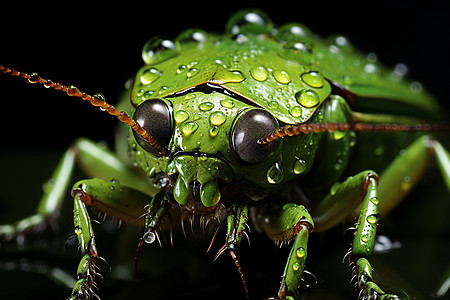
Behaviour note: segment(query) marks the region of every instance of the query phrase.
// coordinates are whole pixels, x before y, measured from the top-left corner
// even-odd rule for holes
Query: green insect
[[[144,227],[135,258],[136,268],[143,245],[154,243],[162,230],[169,229],[171,239],[173,224],[197,220],[202,226],[217,229],[213,237],[214,243],[223,228],[226,232],[225,241],[215,257],[229,253],[237,267],[247,295],[251,295],[236,252],[251,225],[277,243],[288,244],[291,250],[287,257],[278,292],[272,291],[276,299],[300,299],[309,238],[312,233],[322,232],[346,221],[355,222],[353,241],[346,257],[351,267],[357,297],[363,299],[392,299],[397,297],[375,281],[370,260],[374,249],[378,221],[398,204],[418,182],[431,157],[435,157],[446,186],[450,190],[450,155],[434,136],[437,131],[448,130],[442,110],[431,96],[416,83],[406,82],[401,66],[390,72],[372,57],[362,56],[342,35],[321,40],[302,24],[292,23],[276,28],[262,11],[239,11],[228,20],[225,34],[212,34],[197,29],[184,31],[174,40],[152,38],[143,47],[144,64],[127,90],[127,103],[120,104],[132,117],[107,103],[101,94],[90,96],[72,86],[67,87],[36,75],[23,73],[1,66],[2,72],[53,88],[90,102],[128,125],[129,140],[120,135],[122,145],[127,143],[133,166],[129,166],[115,154],[86,139],[79,139],[61,160],[34,216],[0,228],[1,238],[18,236],[46,222],[47,217],[58,212],[70,183],[75,161],[93,178],[79,181],[73,185],[74,227],[82,255],[77,271],[77,280],[71,294],[70,299],[88,299],[97,297],[95,286],[100,276],[95,266],[100,254],[87,207],[92,207],[120,221]]]

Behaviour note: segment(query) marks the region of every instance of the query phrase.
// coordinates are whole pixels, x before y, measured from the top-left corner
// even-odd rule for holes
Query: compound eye
[[[243,113],[236,121],[231,134],[231,144],[234,151],[240,159],[249,164],[256,164],[265,161],[271,154],[277,150],[280,143],[280,139],[274,140],[270,144],[262,146],[256,143],[260,139],[274,132],[279,126],[278,122],[268,111],[261,109],[252,109]]]
[[[161,146],[166,148],[171,141],[173,129],[172,122],[171,109],[162,99],[149,99],[138,106],[134,114],[134,120]],[[157,148],[153,146],[140,135],[133,131],[134,136],[139,145],[147,151],[155,155],[159,156],[159,152]]]

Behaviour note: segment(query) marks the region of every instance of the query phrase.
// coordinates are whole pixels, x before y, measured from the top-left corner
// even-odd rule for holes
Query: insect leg
[[[74,199],[74,230],[77,236],[81,252],[83,256],[78,267],[77,276],[78,280],[72,291],[72,299],[85,298],[91,298],[96,297],[94,290],[96,286],[95,283],[95,278],[99,276],[94,262],[99,259],[95,241],[95,237],[90,218],[87,210],[87,206],[91,206],[103,213],[124,222],[143,225],[144,220],[138,218],[145,213],[145,205],[151,202],[151,197],[134,189],[122,185],[116,181],[107,181],[97,178],[92,179],[82,180],[74,185],[72,192]]]
[[[30,233],[45,229],[46,225],[52,222],[58,217],[64,198],[64,197],[68,190],[75,161],[75,154],[73,150],[68,149],[58,164],[49,181],[44,186],[44,192],[40,200],[35,214],[27,217],[11,225],[4,225],[0,226],[0,240],[8,240],[16,238],[19,245],[23,244],[25,236]]]
[[[97,177],[107,180],[115,179],[119,181],[122,185],[133,188],[137,190],[152,196],[159,192],[160,188],[153,185],[148,179],[137,172],[123,161],[119,159],[117,155],[105,147],[97,143],[85,138],[78,138],[73,148],[74,148],[77,154],[77,163],[90,178]]]
[[[450,156],[447,150],[436,140],[429,136],[422,136],[416,140],[399,154],[380,175],[379,189],[380,199],[379,211],[381,216],[385,215],[398,205],[417,183],[423,175],[426,168],[429,164],[432,157],[435,156],[437,163],[445,183],[450,193]]]
[[[309,213],[302,205],[298,205],[293,203],[282,205],[282,207],[276,204],[261,208],[256,217],[257,227],[261,229],[269,238],[279,242],[285,242],[294,240],[282,277],[280,288],[278,294],[279,299],[295,299],[299,298],[298,288],[300,284],[305,264],[307,253],[307,245],[310,233],[314,230],[314,223]]]
[[[234,251],[237,249],[241,242],[247,225],[248,219],[248,205],[246,201],[237,202],[232,203],[228,209],[229,213],[227,217],[227,241],[223,248],[220,250],[216,256],[216,258],[222,254],[226,250],[228,250],[235,263],[241,277],[247,297],[248,297],[248,291],[246,281],[236,255]]]
[[[317,226],[318,230],[325,230],[334,225],[342,221],[352,214],[353,210],[362,203],[351,249],[349,253],[350,257],[350,263],[353,268],[355,278],[358,278],[356,286],[360,292],[359,298],[362,299],[370,298],[377,295],[385,297],[389,296],[376,284],[373,278],[372,269],[371,265],[368,260],[372,255],[374,248],[377,227],[379,216],[378,206],[380,202],[378,196],[378,175],[372,171],[364,171],[348,178],[344,182],[333,185],[331,189],[330,194],[321,201],[313,212],[315,222]]]
[[[450,156],[447,150],[436,140],[430,136],[422,136],[401,152],[390,164],[380,176],[379,187],[379,198],[380,196],[379,211],[381,216],[385,215],[399,204],[410,190],[413,188],[423,175],[426,168],[434,156],[444,182],[450,193]],[[448,291],[450,287],[450,268],[443,275],[441,282],[437,288],[437,294],[443,297]]]

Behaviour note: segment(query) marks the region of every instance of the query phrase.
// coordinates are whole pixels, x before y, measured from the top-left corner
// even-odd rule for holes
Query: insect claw
[[[350,248],[344,256],[342,260],[342,263],[344,263],[347,257],[348,258],[349,258],[352,252]]]
[[[162,248],[162,244],[158,234],[157,231],[154,231],[154,233],[156,237],[161,248]]]
[[[192,216],[189,218],[189,222],[191,227],[191,231],[192,235],[195,235],[193,227],[194,225],[195,218],[196,217]]]
[[[251,245],[249,235],[248,236],[247,232],[244,231],[242,232],[243,234],[246,238],[248,242],[250,249],[251,247]]]
[[[105,258],[98,256],[97,258],[101,260],[103,262],[108,266],[110,272],[112,272],[112,269],[110,265]]]
[[[185,216],[183,209],[181,209],[181,214],[180,223],[183,234],[186,240],[187,240],[187,237],[184,224],[184,218],[185,220],[184,216]]]
[[[225,243],[215,256],[213,260],[213,263],[217,260],[219,256],[220,256],[226,251],[227,247],[227,246]]]
[[[249,233],[251,233],[251,229],[247,222],[244,223],[244,224],[248,230]]]
[[[207,253],[208,253],[212,246],[214,242],[217,237],[218,234],[223,227],[224,227],[226,220],[224,220],[218,227],[215,232],[208,248],[206,252]]]
[[[307,270],[304,270],[303,273],[304,274],[311,276],[314,280],[315,284],[318,284],[318,281],[316,276],[311,272]]]

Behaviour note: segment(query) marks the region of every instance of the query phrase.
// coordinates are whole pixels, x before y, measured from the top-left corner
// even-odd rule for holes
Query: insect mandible
[[[390,297],[374,280],[370,259],[373,251],[378,220],[400,202],[421,176],[430,157],[435,155],[447,186],[450,181],[448,173],[449,155],[439,142],[421,132],[447,130],[441,111],[431,96],[402,79],[401,69],[392,74],[378,63],[357,53],[346,38],[339,36],[324,41],[316,37],[305,27],[299,24],[288,24],[275,30],[263,12],[243,11],[233,16],[228,23],[225,35],[210,34],[199,30],[187,30],[174,41],[154,37],[144,46],[143,55],[145,65],[139,70],[129,91],[132,105],[131,117],[108,104],[100,95],[90,96],[73,87],[66,87],[32,74],[28,74],[1,67],[3,73],[22,77],[87,100],[129,125],[129,150],[135,166],[145,173],[145,177],[124,167],[113,154],[86,140],[80,140],[65,155],[55,176],[57,184],[40,203],[38,214],[28,226],[33,227],[45,221],[45,216],[53,214],[60,208],[63,191],[68,184],[76,157],[85,170],[95,165],[98,178],[79,181],[73,186],[75,231],[83,255],[77,271],[78,280],[72,292],[72,298],[91,298],[95,296],[95,282],[98,276],[95,265],[98,254],[87,206],[91,206],[119,220],[144,226],[136,260],[143,245],[157,240],[161,225],[169,228],[176,214],[183,220],[192,220],[195,216],[203,223],[213,223],[217,229],[226,228],[226,241],[216,256],[229,253],[237,266],[247,292],[245,280],[236,252],[251,220],[254,227],[279,243],[290,243],[291,250],[282,277],[277,298],[299,298],[299,288],[306,260],[308,239],[311,233],[324,231],[352,217],[357,218],[352,246],[346,256],[354,272],[358,297]],[[369,148],[387,138],[393,149],[406,149],[391,162],[387,162],[380,151],[360,151],[359,145]],[[302,194],[293,194],[290,201],[273,196],[278,192],[296,185],[302,189]],[[29,229],[13,227],[6,233],[14,235]],[[381,161],[376,167],[384,172],[379,176],[370,165],[377,160]],[[415,161],[415,168],[399,168],[411,161]],[[320,193],[314,193],[314,187],[323,187]]]

